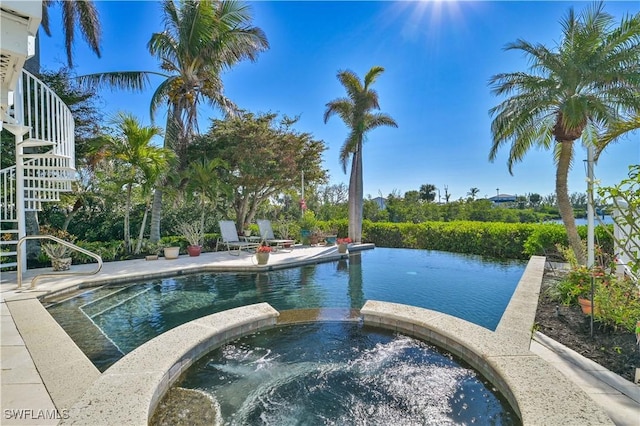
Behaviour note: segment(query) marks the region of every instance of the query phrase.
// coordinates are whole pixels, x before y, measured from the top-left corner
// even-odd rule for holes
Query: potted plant
[[[71,251],[69,247],[53,242],[43,243],[42,248],[45,253],[51,261],[52,267],[54,271],[62,271],[69,270],[72,263],[72,258],[70,257]]]
[[[348,245],[352,242],[350,238],[346,237],[347,238],[338,238],[337,240],[338,248],[338,252],[341,253],[346,253],[347,251]]]
[[[164,245],[159,242],[155,243],[148,241],[143,241],[143,247],[145,254],[146,252],[145,260],[149,261],[154,260],[158,260],[160,252],[162,252]]]
[[[194,257],[200,255],[202,248],[201,241],[203,240],[204,234],[201,224],[198,222],[193,222],[189,223],[181,223],[178,227],[179,232],[184,236],[188,243],[187,250],[190,256]]]
[[[43,242],[40,246],[50,260],[54,271],[62,271],[69,270],[72,263],[71,252],[72,252],[70,248],[66,246],[50,240],[47,242]],[[70,234],[66,231],[48,226],[44,226],[40,228],[40,233],[44,235],[50,235],[72,243],[75,241],[75,237]]]
[[[173,259],[177,259],[179,257],[179,253],[180,247],[178,246],[171,246],[169,247],[164,247],[163,251],[165,259],[169,260]]]
[[[325,244],[329,246],[335,245],[337,241],[337,234],[338,232],[336,228],[331,228],[325,236]]]
[[[301,218],[299,223],[301,231],[302,245],[308,245],[311,243],[310,238],[312,234],[317,228],[317,220],[313,211],[307,209],[303,214]]]
[[[279,222],[276,225],[277,232],[280,237],[281,238],[287,240],[293,240],[291,236],[291,231],[292,223],[288,221],[284,220]],[[285,248],[290,248],[291,244],[292,243],[284,243],[283,246]]]
[[[311,245],[315,245],[319,244],[321,239],[322,239],[322,232],[318,229],[317,228],[312,231],[310,236],[309,238],[309,242]]]
[[[269,256],[272,250],[272,248],[264,242],[256,249],[256,254],[257,264],[260,265],[266,265],[268,262]]]

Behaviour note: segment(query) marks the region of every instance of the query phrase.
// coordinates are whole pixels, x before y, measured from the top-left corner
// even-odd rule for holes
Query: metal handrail
[[[22,285],[22,277],[23,273],[21,265],[22,265],[22,253],[20,249],[25,240],[47,239],[80,252],[97,260],[98,264],[97,269],[91,272],[71,272],[38,274],[32,279],[30,289],[34,289],[37,280],[44,277],[66,276],[81,275],[95,275],[101,270],[103,263],[102,258],[98,255],[69,242],[50,235],[34,235],[30,236],[25,236],[19,239],[17,245],[17,277],[18,289],[21,289]]]

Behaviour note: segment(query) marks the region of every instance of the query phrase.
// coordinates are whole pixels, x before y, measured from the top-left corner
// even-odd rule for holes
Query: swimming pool
[[[476,256],[423,250],[377,248],[352,254],[345,260],[261,273],[217,273],[172,277],[134,284],[106,286],[90,290],[68,300],[48,307],[49,311],[95,365],[102,371],[133,349],[165,331],[202,316],[247,304],[267,302],[280,311],[292,309],[319,308],[359,309],[369,299],[393,302],[433,309],[465,319],[492,330],[496,327],[526,266],[524,261],[495,261]]]

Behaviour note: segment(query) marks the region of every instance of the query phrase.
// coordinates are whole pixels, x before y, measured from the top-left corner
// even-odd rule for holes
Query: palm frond
[[[50,37],[51,36],[49,16],[48,9],[52,3],[52,0],[43,0],[42,3],[42,13],[41,22],[40,24],[44,31],[46,35]]]
[[[62,13],[63,25],[65,36],[65,50],[66,48],[68,66],[73,69],[73,52],[72,48],[75,37],[75,29],[76,9],[74,4],[75,2],[70,1],[62,2]]]
[[[83,37],[97,57],[101,57],[100,47],[101,33],[102,32],[97,9],[95,5],[92,1],[74,1],[69,3],[73,3],[77,9],[77,13],[79,20],[81,30]]]
[[[149,75],[158,75],[164,77],[168,75],[157,72],[141,71],[119,71],[115,72],[97,73],[84,75],[76,77],[79,83],[86,88],[96,88],[109,87],[113,89],[120,89],[136,91],[143,91],[147,89],[150,83]]]

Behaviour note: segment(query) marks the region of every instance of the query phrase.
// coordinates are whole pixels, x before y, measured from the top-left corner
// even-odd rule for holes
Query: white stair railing
[[[16,153],[16,165],[0,170],[0,258],[0,268],[17,266],[17,241],[26,235],[24,224],[24,211],[41,211],[41,203],[59,201],[60,192],[71,192],[71,183],[75,178],[75,145],[74,132],[75,126],[72,113],[64,102],[45,84],[29,72],[23,70],[13,94],[13,104],[9,110],[10,120],[6,120],[3,127],[15,135]]]

